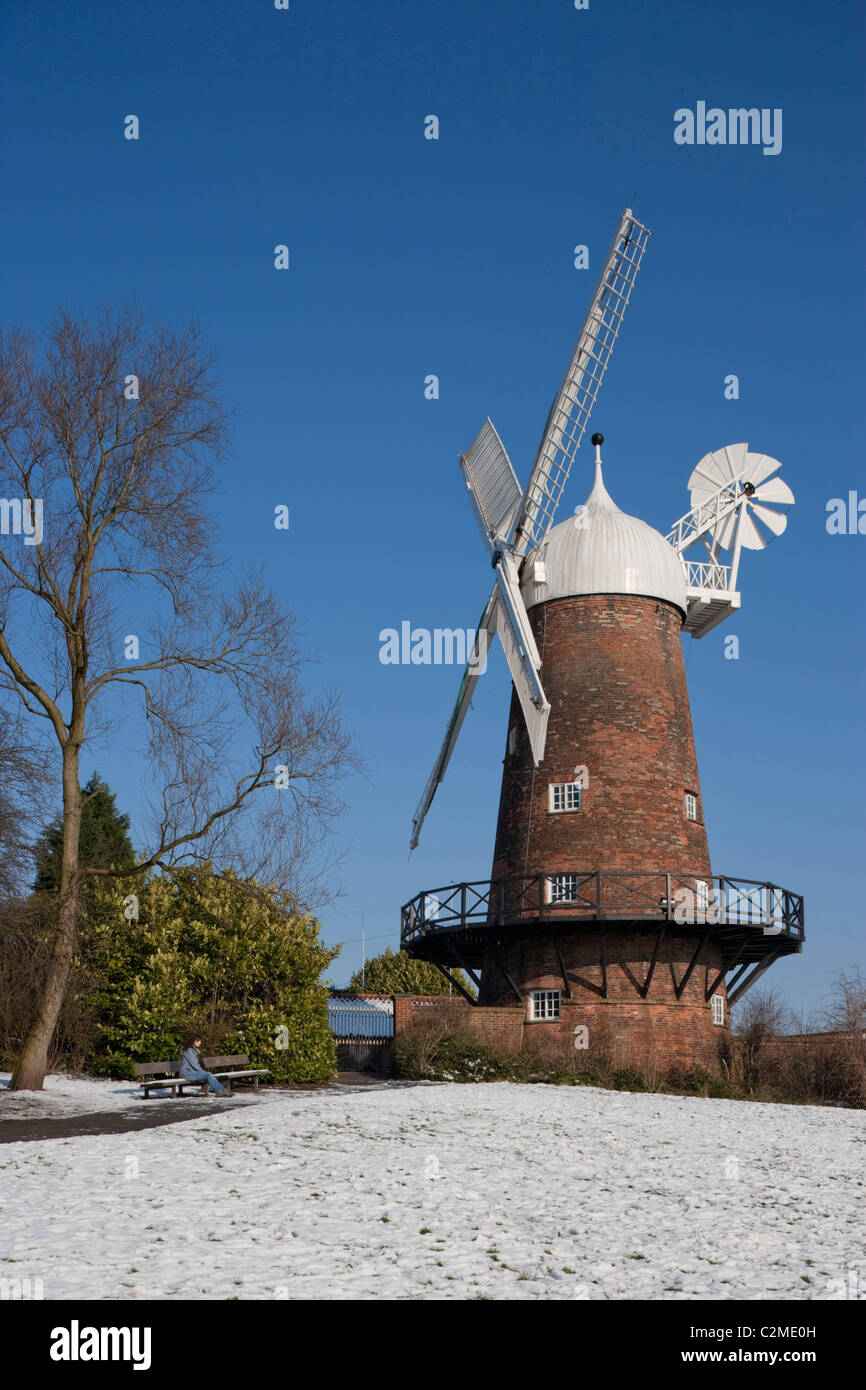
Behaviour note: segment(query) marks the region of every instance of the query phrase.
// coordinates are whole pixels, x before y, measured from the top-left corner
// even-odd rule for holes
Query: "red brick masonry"
[[[524,1005],[472,1007],[462,999],[439,996],[395,996],[395,1038],[434,1004],[448,1009],[476,1038],[507,1054],[527,1050],[552,1059],[564,1059],[578,1052],[603,1056],[616,1066],[683,1068],[700,1065],[717,1072],[729,1044],[729,1028],[713,1027],[708,1005],[689,1002],[665,1004],[640,1000],[576,1002],[562,1001],[562,1018],[556,1022],[529,1022]],[[586,1028],[588,1049],[574,1047],[584,1039],[574,1030],[582,1026]]]
[[[618,594],[564,598],[532,608],[530,616],[542,659],[542,680],[551,708],[544,761],[535,769],[518,699],[513,693],[508,732],[514,731],[514,752],[505,756],[492,876],[568,872],[672,872],[708,881],[711,871],[682,651],[682,615],[673,605],[651,598]],[[607,922],[607,997],[598,997],[603,978],[601,934],[596,926],[561,923],[557,928],[558,942],[572,991],[568,999],[550,931],[541,923],[485,955],[480,1004],[507,1007],[523,1034],[521,1046],[547,1052],[574,1048],[576,1028],[585,1027],[588,1050],[606,1055],[614,1064],[717,1067],[730,1042],[729,1022],[715,1026],[706,992],[723,964],[718,947],[706,945],[679,1001],[672,982],[683,978],[700,938],[669,935],[662,946],[646,999],[638,994],[650,968],[655,935]],[[530,1022],[528,1002],[519,1006],[505,971],[523,993],[536,989],[563,989],[562,1016],[558,1022]],[[573,781],[577,766],[589,771],[580,812],[550,813],[549,784]],[[698,820],[686,818],[685,792],[697,796]]]
[[[535,769],[522,714],[513,693],[508,728],[515,731],[515,752],[505,756],[492,876],[557,871],[666,870],[708,878],[710,866],[682,651],[682,618],[677,608],[654,599],[624,595],[601,595],[559,599],[532,609],[530,615],[542,659],[541,678],[551,707],[544,762]],[[550,783],[572,781],[576,765],[589,769],[581,812],[549,813],[548,790]],[[698,795],[698,821],[689,821],[685,814],[685,791]]]

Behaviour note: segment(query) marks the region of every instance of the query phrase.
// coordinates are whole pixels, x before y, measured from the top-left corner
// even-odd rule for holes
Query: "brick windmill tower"
[[[546,1052],[584,1046],[620,1064],[717,1067],[730,1046],[729,1008],[779,956],[802,949],[803,899],[772,883],[712,875],[682,653],[682,632],[701,637],[741,605],[736,586],[741,550],[761,548],[786,526],[780,507],[795,501],[775,460],[737,444],[704,456],[689,479],[691,509],[665,536],[619,508],[605,488],[600,436],[595,434],[595,482],[585,504],[556,526],[555,512],[597,395],[647,244],[650,231],[624,210],[567,371],[551,409],[528,485],[524,490],[489,419],[460,463],[496,577],[439,757],[413,820],[412,848],[446,768],[482,668],[479,649],[496,633],[501,639],[513,683],[491,878],[422,892],[402,909],[402,948],[435,964],[459,988],[453,969],[464,969],[477,985],[475,1030],[502,1037],[503,1018],[518,1046]],[[685,558],[698,541],[707,559]]]

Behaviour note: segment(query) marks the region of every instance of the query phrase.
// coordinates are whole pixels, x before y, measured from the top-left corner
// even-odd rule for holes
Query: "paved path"
[[[203,1101],[197,1104],[179,1100],[155,1100],[120,1111],[110,1110],[58,1117],[28,1117],[3,1119],[0,1123],[0,1143],[59,1139],[89,1135],[125,1133],[202,1117],[202,1115],[237,1107],[237,1102]]]
[[[3,1117],[0,1101],[0,1143],[39,1141],[93,1135],[119,1134],[196,1119],[226,1110],[242,1108],[245,1101],[257,1102],[260,1096],[281,1091],[312,1094],[330,1090],[341,1092],[358,1089],[390,1089],[419,1084],[414,1082],[388,1080],[377,1076],[348,1072],[339,1074],[339,1079],[330,1083],[292,1086],[268,1087],[265,1093],[236,1092],[236,1098],[228,1101],[203,1097],[192,1100],[164,1098],[155,1098],[127,1108],[53,1117]]]

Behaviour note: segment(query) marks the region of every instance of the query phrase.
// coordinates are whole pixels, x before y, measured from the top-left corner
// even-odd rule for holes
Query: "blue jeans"
[[[210,1090],[216,1094],[228,1094],[227,1090],[212,1073],[204,1070],[199,1070],[185,1075],[181,1079],[192,1081],[208,1082]]]

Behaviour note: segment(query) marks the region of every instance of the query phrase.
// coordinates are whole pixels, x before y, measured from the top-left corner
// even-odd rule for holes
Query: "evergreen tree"
[[[83,789],[80,840],[80,868],[85,878],[88,871],[97,868],[127,869],[135,866],[135,856],[129,833],[130,817],[118,812],[114,795],[98,774],[94,774]],[[38,840],[34,851],[37,869],[33,891],[55,894],[59,893],[62,855],[63,827],[62,817],[59,813],[45,828]]]
[[[335,1071],[335,1047],[327,1015],[328,990],[319,978],[340,953],[321,942],[319,921],[300,911],[284,893],[231,874],[215,875],[207,865],[175,868],[140,885],[140,919],[130,924],[123,917],[123,890],[109,879],[95,882],[83,947],[83,965],[93,982],[89,1000],[95,1023],[93,1047],[85,1068],[98,1075],[133,1076],[133,1064],[178,1057],[188,1035],[198,1032],[203,1040],[202,1053],[249,1054],[252,1066],[269,1068],[276,1082],[326,1081]]]
[[[414,959],[403,952],[395,953],[388,947],[384,953],[367,961],[363,970],[356,971],[350,980],[350,988],[359,992],[402,994],[439,995],[449,994],[449,982],[432,963]],[[474,995],[476,991],[469,980],[461,970],[451,972],[467,992]]]

